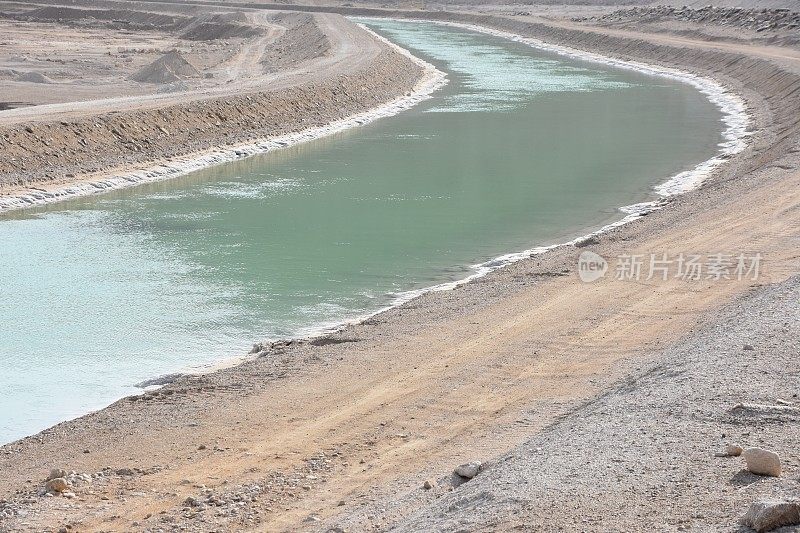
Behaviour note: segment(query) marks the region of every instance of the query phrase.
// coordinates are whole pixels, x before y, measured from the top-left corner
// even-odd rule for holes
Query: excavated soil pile
[[[229,14],[218,14],[209,16],[199,17],[181,33],[180,37],[187,40],[198,41],[208,41],[221,39],[244,38],[249,38],[257,36],[261,34],[260,29],[247,24],[247,20],[243,13],[233,13]]]
[[[47,76],[38,72],[33,71],[27,72],[18,73],[16,77],[16,81],[33,83],[37,83],[46,84],[53,83],[53,80]]]
[[[84,21],[92,23],[100,22],[117,25],[123,24],[131,28],[150,29],[157,28],[163,30],[167,30],[180,27],[188,23],[189,19],[185,17],[148,12],[116,9],[87,9],[56,6],[46,6],[28,11],[16,18],[33,21],[50,22],[58,22],[64,24],[75,24]]]
[[[152,63],[144,67],[130,77],[129,79],[142,83],[167,84],[189,78],[199,77],[201,73],[193,66],[178,52],[173,50],[163,56]]]
[[[329,53],[331,44],[327,37],[314,22],[312,15],[306,14],[288,13],[275,16],[276,23],[289,29],[276,42],[274,47],[264,55],[261,62],[266,72],[273,72],[290,67],[315,57],[320,57]]]

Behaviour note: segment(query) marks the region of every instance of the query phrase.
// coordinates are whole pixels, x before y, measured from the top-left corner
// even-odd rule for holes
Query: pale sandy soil
[[[244,365],[201,377],[184,377],[160,390],[121,401],[106,409],[0,448],[1,494],[10,517],[0,520],[0,530],[55,531],[64,526],[79,531],[218,531],[379,530],[530,529],[553,530],[674,530],[697,523],[697,531],[732,529],[745,504],[759,492],[741,491],[722,505],[713,481],[729,476],[733,463],[661,476],[663,493],[692,492],[694,505],[659,506],[654,514],[648,481],[624,474],[619,480],[632,490],[597,496],[590,468],[585,479],[571,459],[585,461],[592,442],[624,461],[645,461],[620,436],[634,429],[663,443],[665,457],[679,456],[682,436],[695,461],[710,458],[723,441],[713,420],[693,419],[695,432],[655,408],[637,410],[641,416],[664,416],[651,425],[588,413],[584,405],[636,387],[626,380],[660,364],[669,377],[671,362],[709,361],[690,371],[709,373],[692,393],[696,413],[717,412],[726,403],[700,393],[720,382],[725,400],[736,398],[737,378],[749,366],[739,359],[728,367],[713,357],[669,356],[692,345],[702,350],[731,350],[751,333],[761,357],[770,358],[764,344],[771,338],[777,367],[759,366],[764,394],[743,387],[742,397],[773,400],[795,387],[796,318],[774,302],[795,295],[796,289],[766,290],[757,305],[772,322],[783,311],[791,323],[757,331],[758,316],[742,322],[736,335],[724,339],[725,321],[747,305],[741,296],[797,275],[800,258],[800,148],[798,140],[800,58],[795,50],[624,29],[592,28],[565,20],[530,27],[517,16],[511,22],[484,18],[482,22],[613,55],[672,65],[719,78],[747,99],[756,132],[747,148],[703,186],[636,222],[610,232],[588,248],[601,254],[762,253],[763,268],[758,281],[619,281],[611,278],[585,285],[575,274],[579,248],[566,246],[516,264],[450,292],[431,293],[326,339],[275,345]],[[791,443],[800,441],[800,427],[790,419],[776,432],[751,419],[740,426],[735,438],[778,449],[786,459],[786,478],[759,485],[761,491],[784,497],[795,494],[800,465]],[[547,490],[529,481],[543,464],[520,459],[533,441],[561,465],[563,498],[544,501],[541,514],[513,490]],[[74,478],[75,499],[38,496],[48,471],[55,467],[93,475],[91,483]],[[471,459],[494,463],[501,457],[508,466],[491,466],[475,480],[459,486],[450,475],[454,466]],[[582,453],[564,453],[572,444],[570,430],[582,430]],[[583,418],[605,425],[594,440]],[[425,492],[421,483],[428,478],[438,481],[437,489]],[[674,397],[656,388],[642,388],[667,399]],[[584,514],[593,521],[575,523]]]
[[[197,53],[206,47],[222,48],[230,53],[220,63],[192,65],[202,77],[188,77],[169,84],[139,83],[156,87],[141,94],[114,96],[98,99],[79,99],[95,81],[90,72],[100,66],[84,67],[88,79],[77,84],[78,91],[65,90],[67,102],[13,108],[0,111],[0,196],[12,196],[86,180],[93,181],[132,168],[148,168],[170,159],[293,132],[328,123],[367,110],[409,92],[420,76],[419,67],[351,22],[336,14],[269,12],[239,12],[247,28],[258,28],[261,33],[234,46],[231,39],[210,39],[211,44],[194,45]],[[180,30],[180,35],[213,36],[227,27],[225,20],[200,24],[198,16]],[[12,88],[21,82],[0,80],[0,87]],[[120,76],[109,74],[101,83],[113,83]],[[66,32],[71,26],[59,23],[53,31]],[[24,88],[19,101],[35,94]],[[82,35],[72,32],[73,39]],[[212,53],[204,61],[212,61]]]
[[[103,21],[90,22],[81,18],[99,10],[73,7],[66,13],[60,13],[55,6],[51,12],[41,12],[42,7],[33,5],[25,9],[14,8],[15,4],[0,3],[0,30],[3,36],[0,45],[0,87],[3,101],[25,106],[140,95],[220,86],[242,78],[264,74],[257,65],[251,65],[247,60],[250,49],[265,49],[283,34],[286,28],[271,21],[272,17],[222,9],[216,16],[236,18],[241,29],[258,34],[251,37],[241,36],[219,39],[191,30],[200,24],[199,17],[177,14],[175,27],[154,26],[143,30],[138,24],[131,28],[121,22]],[[130,79],[138,70],[175,49],[200,72],[198,76],[187,77],[176,84],[138,82]],[[31,82],[19,79],[20,75],[31,73],[46,76],[46,81]],[[213,12],[201,18],[214,17]]]
[[[794,371],[800,347],[800,276],[783,283],[756,287],[715,313],[682,340],[650,358],[617,385],[576,408],[495,461],[469,483],[453,491],[450,476],[439,476],[436,489],[421,492],[418,482],[398,483],[379,499],[337,522],[337,526],[359,531],[369,515],[384,528],[396,531],[525,530],[537,525],[546,530],[582,531],[749,531],[736,522],[753,500],[796,496],[800,459],[795,452],[800,414],[800,372]],[[747,472],[743,458],[721,456],[727,444],[765,447],[780,452],[785,472],[780,478],[767,478]],[[780,532],[798,531],[799,527],[785,527]],[[764,408],[736,408],[743,403]]]
[[[175,103],[295,85],[300,77],[315,71],[328,72],[331,65],[337,65],[346,71],[374,57],[376,46],[369,38],[354,34],[353,29],[335,21],[335,16],[239,11],[249,28],[257,29],[262,34],[250,38],[214,39],[194,41],[159,32],[122,33],[116,30],[75,27],[57,23],[44,24],[0,20],[14,45],[5,47],[6,55],[0,55],[0,68],[39,72],[64,83],[47,84],[47,94],[37,98],[40,84],[4,80],[0,85],[4,93],[20,101],[35,104],[64,102],[59,105],[21,107],[0,113],[0,126],[38,121],[67,120],[114,111],[162,107]],[[177,50],[206,77],[184,79],[179,87],[155,83],[137,83],[128,78],[138,70],[173,49]],[[330,40],[337,40],[336,47],[307,51],[300,42],[295,49],[287,49],[280,40],[286,31],[305,24],[315,24]],[[267,64],[277,60],[287,67],[278,73],[271,72]],[[99,48],[84,53],[81,44],[88,40],[99,43]],[[350,46],[363,46],[364,52],[360,58],[347,52]],[[37,69],[33,63],[52,63],[63,66]],[[299,63],[304,65],[299,71],[294,68]]]
[[[154,32],[131,35],[119,31],[73,28],[59,24],[32,24],[0,21],[8,25],[9,37],[21,43],[7,47],[6,57],[0,55],[1,67],[24,70],[26,65],[14,61],[70,63],[74,70],[67,84],[56,83],[49,92],[60,91],[61,95],[35,100],[36,84],[6,81],[0,84],[5,94],[15,95],[30,94],[34,104],[51,103],[46,100],[56,98],[63,104],[23,107],[0,113],[0,126],[38,121],[68,120],[115,111],[161,107],[176,103],[296,85],[300,78],[319,71],[318,79],[336,72],[347,72],[375,57],[377,47],[367,35],[355,33],[351,25],[332,15],[289,14],[280,12],[240,12],[250,26],[264,33],[254,38],[192,41]],[[184,87],[161,87],[157,84],[138,83],[128,80],[128,76],[172,49],[178,49],[198,69],[209,75],[208,79],[186,78]],[[294,49],[287,49],[280,40],[287,30],[306,23],[308,19],[335,43],[320,50],[304,51],[302,41]],[[86,55],[79,45],[88,38],[104,44]],[[279,72],[270,72],[267,64],[278,60],[288,67]],[[92,90],[92,101],[82,101],[81,94]],[[121,87],[109,90],[104,87],[92,88],[98,84],[111,86],[122,83]],[[60,79],[52,70],[40,69],[42,73]],[[130,64],[116,60],[120,55],[132,60]],[[351,51],[355,46],[363,52],[357,56]],[[55,39],[61,47],[56,48],[48,43]],[[302,63],[302,69],[293,68]],[[27,70],[36,70],[28,65]]]

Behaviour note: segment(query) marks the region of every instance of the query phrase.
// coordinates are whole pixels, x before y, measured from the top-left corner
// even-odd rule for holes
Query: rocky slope
[[[751,29],[758,32],[781,29],[794,30],[800,27],[800,12],[787,9],[753,9],[707,6],[697,9],[685,7],[660,6],[656,7],[639,7],[615,11],[608,14],[590,19],[575,19],[579,21],[586,20],[595,20],[601,22],[659,22],[667,20],[675,20]]]

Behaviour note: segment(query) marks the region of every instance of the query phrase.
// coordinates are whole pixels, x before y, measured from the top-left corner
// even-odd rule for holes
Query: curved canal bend
[[[565,241],[622,217],[617,207],[654,199],[653,186],[714,156],[722,139],[721,113],[694,88],[678,82],[564,58],[503,39],[430,23],[367,21],[371,28],[449,73],[449,84],[431,99],[398,116],[303,145],[190,174],[182,178],[3,216],[0,220],[0,324],[0,389],[0,442],[10,441],[139,391],[134,385],[145,379],[206,364],[246,352],[254,340],[300,336],[389,305],[398,294],[469,276],[473,265],[505,253]]]

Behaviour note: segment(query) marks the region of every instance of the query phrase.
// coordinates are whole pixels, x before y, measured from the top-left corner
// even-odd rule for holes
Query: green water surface
[[[622,217],[617,207],[652,199],[652,186],[713,156],[721,139],[721,113],[692,87],[668,80],[558,57],[506,40],[429,23],[370,21],[369,26],[447,72],[450,82],[431,99],[402,114],[314,142],[194,173],[183,178],[1,216],[0,221],[0,442],[15,439],[137,391],[132,385],[146,378],[194,367],[244,353],[257,340],[303,335],[390,304],[398,293],[466,277],[473,265],[505,253],[563,241]]]

